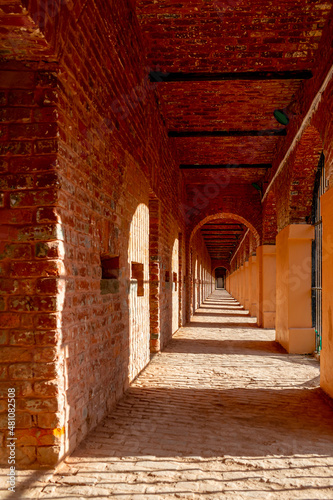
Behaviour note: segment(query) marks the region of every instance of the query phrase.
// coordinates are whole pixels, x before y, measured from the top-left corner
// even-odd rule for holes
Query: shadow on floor
[[[228,322],[209,322],[205,321],[201,322],[197,321],[192,321],[185,326],[192,328],[221,329],[234,329],[245,328],[248,330],[258,330],[258,327],[255,322],[238,322],[234,321]]]
[[[203,316],[222,317],[237,317],[237,316],[241,318],[246,317],[251,317],[249,312],[244,310],[244,314],[241,314],[242,311],[232,312],[224,312],[216,313],[204,312],[198,311],[194,313],[193,317],[199,316]]]
[[[182,338],[174,338],[172,342],[164,349],[163,353],[183,353],[224,355],[255,355],[262,356],[274,354],[286,354],[286,352],[281,345],[274,341],[246,340],[230,340],[232,339],[219,340],[203,339],[197,340]]]
[[[204,389],[200,390],[196,389],[145,388],[131,387],[125,397],[110,416],[92,433],[81,447],[71,456],[92,456],[124,457],[146,455],[152,455],[157,457],[182,456],[191,456],[214,457],[224,455],[250,457],[273,455],[292,456],[296,454],[314,454],[320,456],[329,456],[333,446],[333,410],[327,403],[320,388],[280,390],[237,388],[225,390]]]

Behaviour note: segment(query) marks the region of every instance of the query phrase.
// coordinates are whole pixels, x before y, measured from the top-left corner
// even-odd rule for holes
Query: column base
[[[263,314],[261,327],[265,329],[275,329],[276,312],[275,311],[271,312],[265,312],[264,310]]]
[[[289,338],[289,342],[283,341],[278,342],[286,349],[288,353],[295,354],[311,354],[315,349],[315,333],[314,328],[290,328],[285,338]]]
[[[256,303],[252,303],[250,306],[249,313],[250,311],[250,316],[253,317],[257,317],[257,305]]]

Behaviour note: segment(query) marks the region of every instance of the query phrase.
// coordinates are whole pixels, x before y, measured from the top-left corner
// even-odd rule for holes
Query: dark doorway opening
[[[226,273],[226,269],[221,267],[215,269],[216,290],[217,289],[224,289],[225,287]]]

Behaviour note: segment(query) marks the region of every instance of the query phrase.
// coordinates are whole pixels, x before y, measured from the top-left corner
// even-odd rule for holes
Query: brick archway
[[[320,155],[323,149],[323,145],[322,140],[318,131],[314,126],[309,126],[304,132],[297,146],[289,158],[274,187],[275,193],[280,193],[276,198],[276,208],[278,216],[277,223],[278,232],[290,224],[304,224],[309,223],[311,212],[315,179],[319,161]]]
[[[228,271],[230,272],[231,267],[229,263],[222,261],[223,262],[216,261],[218,262],[211,261],[213,262],[212,267],[212,276],[213,274],[217,268],[223,267],[224,268]]]
[[[257,245],[260,245],[261,239],[260,232],[254,227],[255,226],[243,217],[239,215],[231,213],[222,213],[217,213],[207,216],[197,223],[195,227],[192,229],[189,240],[190,246],[192,241],[193,237],[196,233],[202,226],[208,222],[216,219],[229,220],[235,220],[243,224],[250,229],[253,234],[256,241]]]

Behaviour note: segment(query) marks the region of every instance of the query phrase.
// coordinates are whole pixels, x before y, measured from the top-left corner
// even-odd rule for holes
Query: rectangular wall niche
[[[114,256],[112,257],[108,256],[104,256],[106,257],[101,257],[102,275],[102,279],[118,279],[119,277],[119,256]]]
[[[138,263],[132,262],[131,267],[131,273],[132,271],[131,279],[137,281],[137,296],[144,296],[144,265],[140,263]]]
[[[107,255],[105,256],[101,256],[101,260],[102,276],[100,284],[101,295],[119,293],[119,256],[111,256]]]
[[[173,285],[174,283],[173,287],[174,291],[177,291],[177,273],[175,272],[173,272]]]

